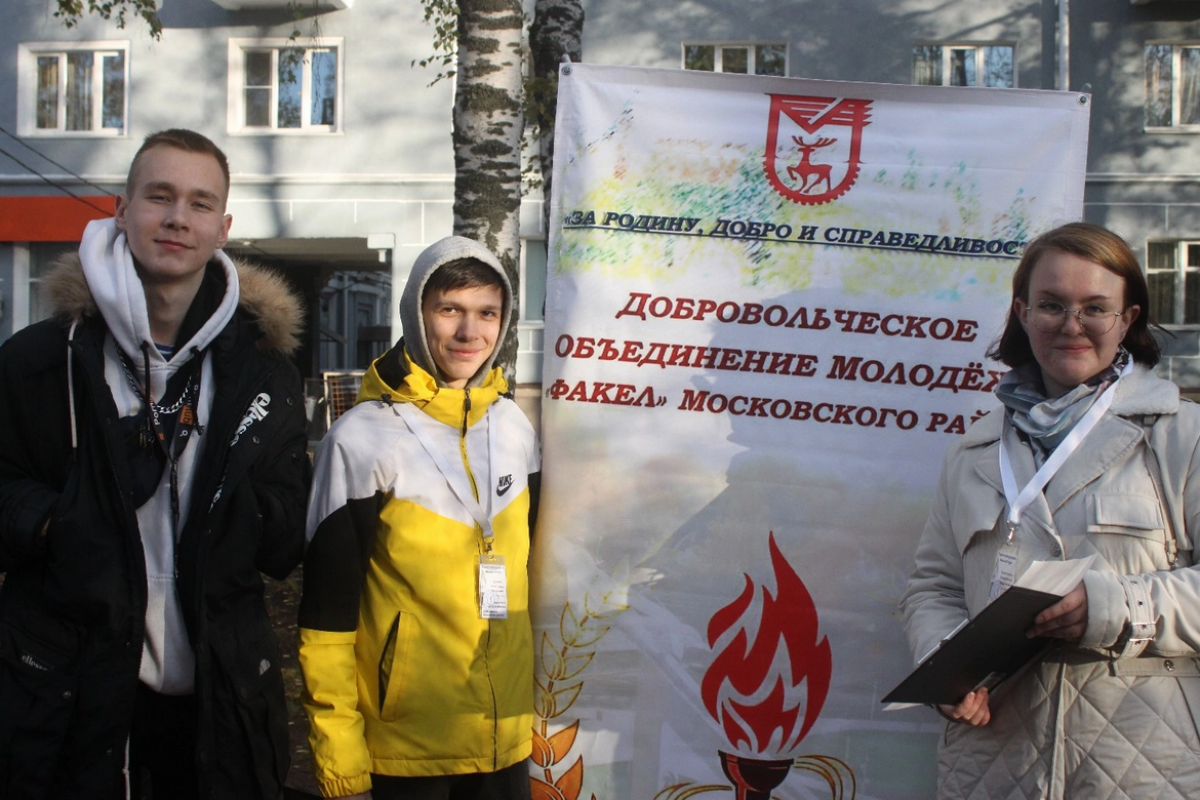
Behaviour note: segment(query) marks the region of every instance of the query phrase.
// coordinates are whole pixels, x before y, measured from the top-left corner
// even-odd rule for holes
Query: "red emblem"
[[[819,635],[818,615],[812,596],[778,549],[772,532],[769,538],[769,548],[776,586],[774,595],[765,587],[757,587],[747,574],[743,592],[738,598],[714,614],[708,625],[709,647],[723,645],[701,682],[701,695],[708,712],[718,721],[731,745],[739,750],[774,758],[788,758],[815,723],[826,698],[832,675],[832,655],[828,639]],[[755,595],[762,592],[756,609]]]
[[[764,162],[764,170],[772,186],[778,193],[794,202],[806,205],[820,205],[838,198],[852,187],[859,173],[862,130],[869,124],[871,100],[791,95],[771,95],[771,108]]]

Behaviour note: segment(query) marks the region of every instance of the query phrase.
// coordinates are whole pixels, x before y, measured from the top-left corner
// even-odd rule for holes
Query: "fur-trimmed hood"
[[[260,350],[277,351],[290,357],[299,349],[305,314],[301,300],[278,273],[247,263],[234,260],[240,286],[239,306],[254,318],[263,335],[256,343]],[[78,253],[72,252],[58,258],[40,283],[39,290],[52,314],[70,322],[79,322],[100,312],[86,280]]]

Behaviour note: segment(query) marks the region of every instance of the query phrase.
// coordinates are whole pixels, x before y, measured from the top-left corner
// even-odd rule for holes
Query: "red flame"
[[[755,596],[755,583],[747,574],[745,588],[738,598],[714,614],[708,626],[708,646],[715,647],[719,639],[740,623],[740,628],[711,664],[701,684],[701,695],[707,709],[722,727],[732,747],[775,756],[787,756],[795,749],[816,721],[828,693],[832,669],[831,649],[827,638],[818,639],[818,618],[814,602],[801,580],[781,554],[771,532],[769,546],[776,583],[775,597],[764,586],[762,590],[761,615],[753,644],[749,646],[748,614]]]

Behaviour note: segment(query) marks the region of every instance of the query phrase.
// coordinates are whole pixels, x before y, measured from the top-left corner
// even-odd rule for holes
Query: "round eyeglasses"
[[[1038,330],[1048,333],[1054,333],[1061,330],[1069,317],[1073,316],[1088,335],[1101,335],[1109,332],[1114,327],[1116,320],[1124,314],[1124,310],[1115,312],[1098,305],[1090,305],[1077,309],[1070,309],[1057,302],[1049,301],[1042,301],[1028,307],[1028,318]]]

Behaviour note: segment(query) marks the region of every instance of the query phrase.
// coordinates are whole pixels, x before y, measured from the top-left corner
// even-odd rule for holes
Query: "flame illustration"
[[[738,598],[714,614],[708,625],[708,643],[715,651],[719,643],[724,644],[701,682],[701,696],[708,711],[721,726],[730,744],[736,749],[776,758],[791,756],[815,722],[826,699],[832,674],[832,655],[828,638],[819,638],[816,606],[805,586],[778,549],[772,532],[768,541],[776,586],[775,596],[764,586],[757,620],[753,609],[757,586],[747,574],[745,588]]]

